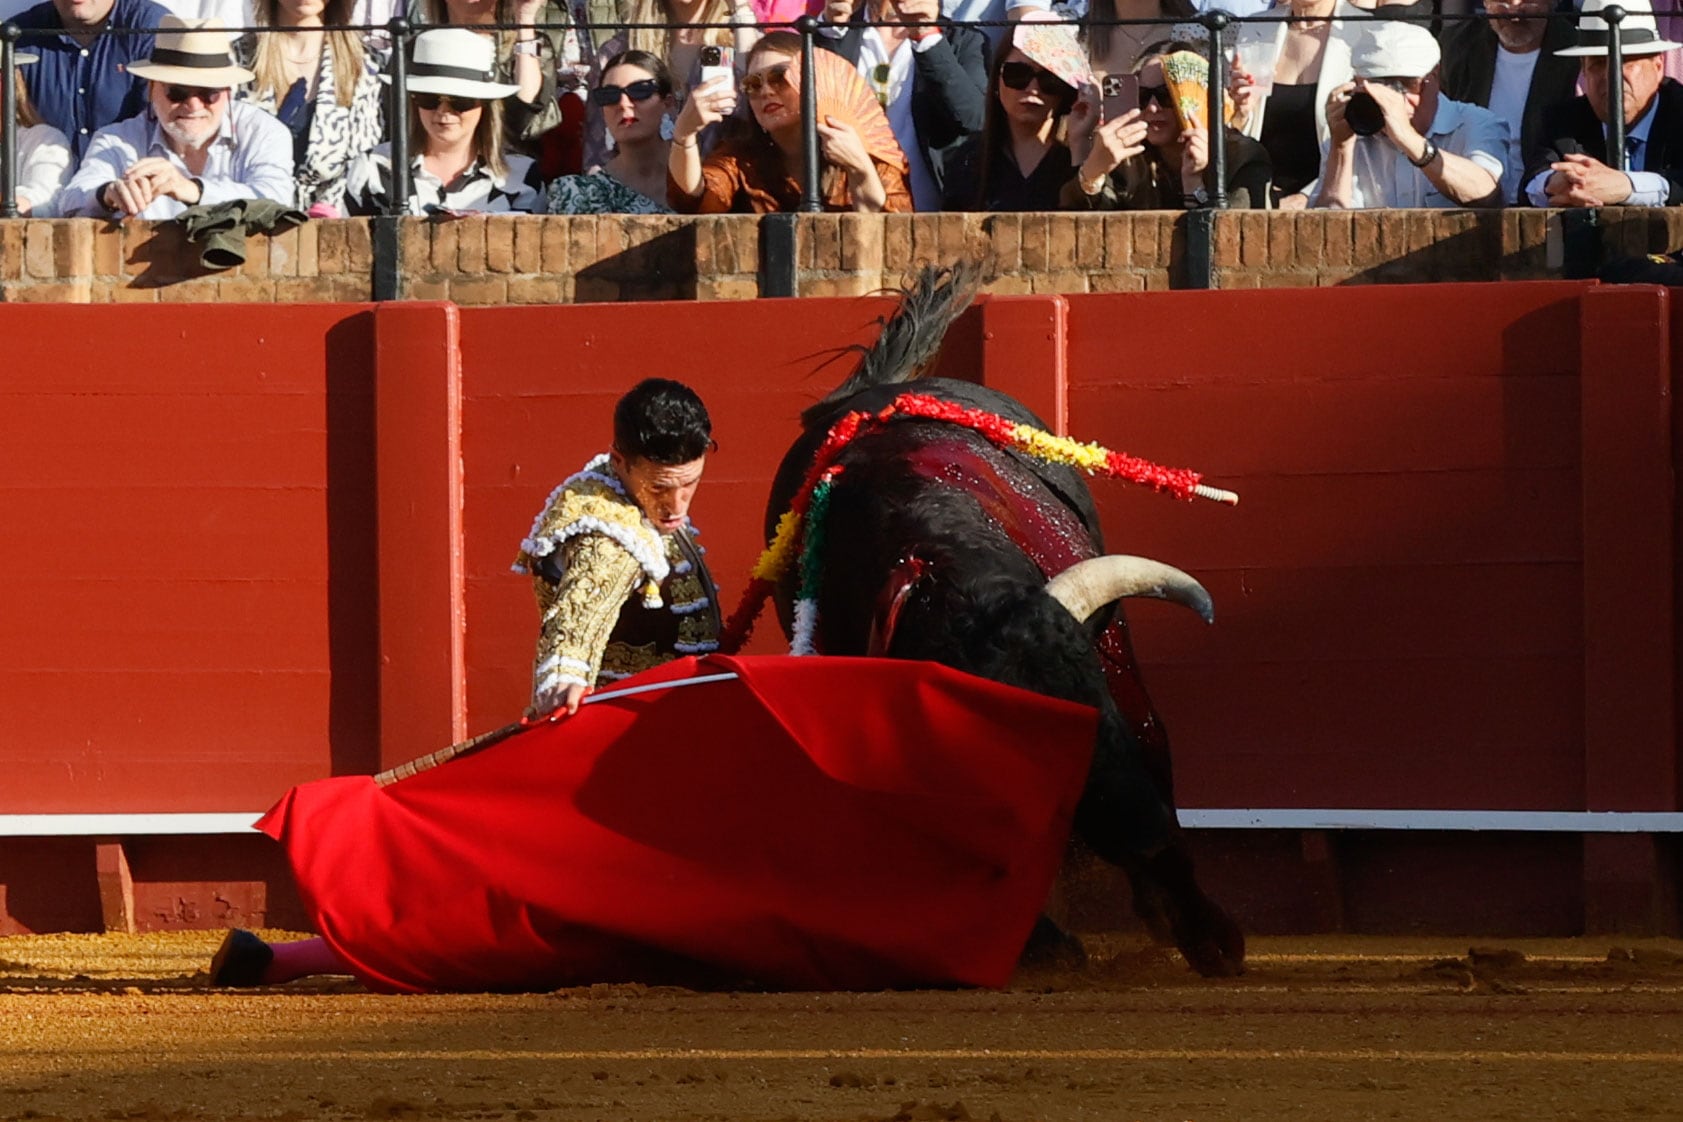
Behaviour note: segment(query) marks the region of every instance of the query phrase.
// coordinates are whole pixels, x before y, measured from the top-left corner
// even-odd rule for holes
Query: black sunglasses
[[[1173,109],[1173,103],[1168,85],[1147,86],[1142,85],[1138,89],[1138,105],[1141,110],[1149,109],[1153,100],[1166,109]]]
[[[411,95],[414,104],[420,109],[428,111],[436,111],[447,104],[458,113],[466,113],[483,107],[483,99],[462,97],[455,95],[427,93],[416,93]]]
[[[1000,84],[1017,91],[1026,90],[1032,81],[1037,83],[1042,94],[1054,98],[1071,97],[1075,92],[1073,88],[1050,71],[1022,62],[1007,62],[1000,67]]]
[[[173,84],[165,87],[164,94],[168,101],[174,104],[181,104],[195,97],[208,106],[216,103],[227,90],[220,88],[208,88]]]
[[[591,91],[589,96],[592,104],[599,107],[611,107],[618,104],[623,96],[634,102],[643,102],[662,93],[659,83],[653,79],[637,80],[624,86],[604,85]]]

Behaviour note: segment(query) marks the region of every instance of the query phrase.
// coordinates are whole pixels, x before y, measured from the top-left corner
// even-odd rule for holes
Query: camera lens
[[[1369,93],[1357,92],[1351,95],[1345,110],[1345,118],[1352,131],[1359,136],[1373,136],[1382,131],[1384,126],[1384,115],[1376,100]]]

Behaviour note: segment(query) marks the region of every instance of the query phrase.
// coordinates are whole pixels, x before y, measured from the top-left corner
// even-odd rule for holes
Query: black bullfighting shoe
[[[241,929],[231,929],[213,957],[210,969],[210,981],[213,986],[226,987],[248,987],[262,984],[264,973],[274,958],[274,953],[267,943],[251,932]]]

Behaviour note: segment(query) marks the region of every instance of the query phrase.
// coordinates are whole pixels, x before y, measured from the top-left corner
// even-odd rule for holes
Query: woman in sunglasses
[[[675,125],[669,160],[669,203],[680,213],[761,213],[798,211],[802,199],[803,135],[801,111],[800,36],[780,30],[764,36],[749,53],[740,93],[748,101],[754,124],[721,141],[703,162],[700,151],[700,131],[734,112],[738,96],[727,80],[715,79],[693,91]],[[821,195],[826,211],[909,212],[913,207],[906,179],[905,155],[896,150],[897,160],[884,159],[867,148],[856,127],[828,112],[821,101],[816,129],[821,149]],[[846,66],[833,56],[827,61]]]
[[[954,155],[945,183],[943,209],[965,211],[1035,211],[1059,209],[1060,190],[1074,177],[1074,167],[1066,141],[1065,118],[1077,101],[1077,90],[1031,59],[1007,39],[992,69],[984,128]]]
[[[391,144],[382,144],[354,165],[348,177],[346,203],[352,215],[396,212],[414,215],[474,213],[542,212],[545,204],[535,162],[528,157],[504,152],[502,101],[517,87],[498,82],[495,42],[463,27],[427,31],[416,37],[409,69],[409,135],[412,151],[409,198],[391,200]]]
[[[1147,47],[1136,69],[1139,79],[1139,108],[1094,129],[1097,112],[1085,97],[1072,122],[1073,142],[1082,159],[1077,177],[1063,188],[1065,209],[1168,210],[1209,206],[1213,192],[1209,179],[1210,137],[1205,127],[1183,128],[1163,70],[1167,54],[1185,52],[1207,58],[1207,48],[1200,43],[1162,42]],[[1226,147],[1226,194],[1230,208],[1268,208],[1272,164],[1262,144],[1230,128],[1221,129]]]
[[[584,174],[559,177],[548,186],[549,213],[584,214],[633,213],[671,213],[665,202],[667,191],[668,142],[661,137],[661,121],[677,108],[670,71],[659,57],[648,52],[631,50],[609,58],[603,72],[603,83],[589,93],[592,108],[601,112],[603,125],[614,143],[613,153],[602,166]]]

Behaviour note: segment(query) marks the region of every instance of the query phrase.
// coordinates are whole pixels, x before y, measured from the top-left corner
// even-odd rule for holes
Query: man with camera
[[[1336,88],[1328,98],[1326,115],[1330,136],[1319,183],[1306,189],[1315,206],[1340,208],[1500,206],[1507,137],[1506,126],[1488,110],[1444,97],[1439,89],[1439,44],[1423,26],[1397,21],[1374,23],[1360,35],[1351,56],[1355,79]]]
[[[1662,39],[1647,0],[1622,0],[1626,14],[1619,26],[1623,56],[1623,109],[1627,173],[1609,166],[1606,132],[1610,101],[1609,26],[1599,15],[1605,0],[1587,0],[1578,20],[1578,45],[1557,52],[1560,56],[1580,58],[1584,93],[1544,115],[1544,148],[1529,160],[1524,194],[1533,205],[1563,207],[1683,205],[1683,85],[1665,76],[1664,54],[1683,44]]]

